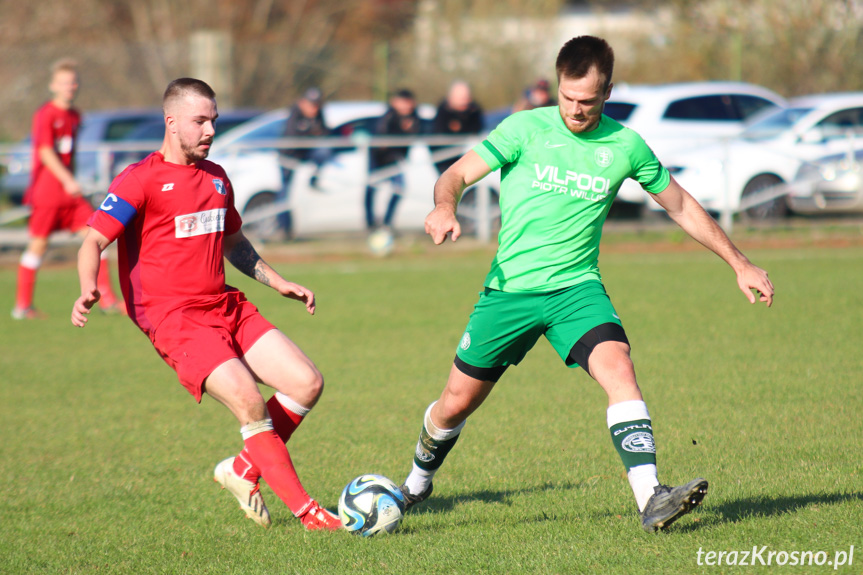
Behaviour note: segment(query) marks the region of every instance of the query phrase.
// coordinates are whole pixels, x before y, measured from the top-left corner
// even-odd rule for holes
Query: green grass
[[[605,395],[581,370],[567,370],[543,340],[519,367],[509,370],[485,405],[471,418],[460,441],[437,478],[435,496],[408,516],[397,534],[366,540],[343,533],[307,533],[265,486],[274,524],[268,531],[253,525],[210,478],[214,463],[240,449],[239,427],[225,409],[207,397],[198,407],[144,338],[126,318],[95,316],[86,330],[74,330],[67,317],[78,286],[72,267],[49,267],[40,274],[36,301],[51,317],[41,322],[12,322],[0,308],[0,479],[0,573],[436,573],[615,573],[774,572],[778,567],[698,567],[697,551],[743,551],[766,545],[771,551],[826,551],[828,558],[855,545],[854,565],[838,571],[859,573],[863,564],[863,499],[861,485],[863,263],[863,248],[762,250],[748,254],[769,271],[778,291],[773,309],[747,304],[729,269],[707,252],[652,253],[649,243],[642,254],[608,253],[602,259],[603,277],[632,342],[637,371],[655,424],[661,480],[678,484],[701,474],[712,482],[704,506],[663,533],[649,536],[640,530],[626,476],[605,428]],[[407,473],[424,409],[439,393],[491,257],[488,252],[441,248],[380,261],[361,257],[277,266],[285,275],[317,291],[320,312],[314,317],[237,273],[228,276],[316,361],[327,378],[324,396],[289,445],[307,490],[332,509],[343,486],[358,473],[379,472],[400,482]],[[10,307],[16,270],[0,269],[0,286]],[[794,573],[832,572],[832,566],[783,568]]]

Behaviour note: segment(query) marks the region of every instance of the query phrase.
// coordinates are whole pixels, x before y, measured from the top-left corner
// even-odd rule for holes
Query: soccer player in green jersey
[[[569,367],[581,366],[608,394],[607,422],[613,443],[626,468],[645,531],[663,529],[701,503],[709,483],[700,477],[678,488],[661,485],[657,479],[656,452],[650,415],[636,380],[628,339],[601,281],[597,262],[602,226],[618,190],[625,178],[634,178],[683,230],[728,263],[748,301],[772,304],[774,289],[766,272],[750,262],[703,209],[669,174],[638,134],[602,114],[611,92],[614,56],[611,47],[602,39],[584,35],[568,41],[557,57],[558,105],[513,114],[439,177],[434,190],[435,209],[426,217],[425,230],[438,245],[449,235],[454,242],[461,232],[455,211],[462,192],[494,170],[501,169],[501,227],[498,251],[462,338],[444,391],[426,411],[411,471],[401,488],[410,507],[431,495],[433,476],[455,443],[467,419],[487,397],[508,366],[519,362],[543,334]]]

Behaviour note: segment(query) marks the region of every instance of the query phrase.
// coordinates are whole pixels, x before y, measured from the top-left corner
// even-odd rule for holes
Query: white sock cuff
[[[428,408],[425,414],[424,423],[426,430],[432,438],[438,441],[444,441],[458,436],[462,430],[466,422],[466,420],[454,428],[452,429],[440,429],[431,421],[431,410],[437,402],[435,400]]]
[[[630,400],[611,405],[607,410],[607,425],[609,428],[620,423],[638,420],[651,419],[645,402],[642,400]]]
[[[657,469],[655,464],[645,464],[630,468],[627,474],[629,482],[636,500],[639,511],[643,511],[650,498],[654,495],[654,487],[659,485],[657,474]]]
[[[283,393],[277,391],[275,394],[277,401],[287,410],[299,416],[304,417],[310,412],[311,408],[304,407]]]
[[[260,433],[274,430],[271,418],[267,418],[259,421],[249,423],[245,426],[241,427],[240,432],[242,435],[244,441]]]
[[[36,270],[40,268],[42,261],[42,257],[29,251],[25,251],[22,255],[20,261],[20,265],[24,267],[29,269]]]

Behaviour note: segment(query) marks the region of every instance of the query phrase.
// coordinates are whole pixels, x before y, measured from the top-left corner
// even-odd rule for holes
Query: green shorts
[[[570,356],[570,352],[583,336],[596,327],[611,323],[623,327],[601,281],[589,280],[570,287],[544,293],[509,293],[487,288],[481,293],[457,350],[457,360],[477,368],[504,368],[509,365],[517,365],[543,334],[561,357],[570,368],[579,365]]]

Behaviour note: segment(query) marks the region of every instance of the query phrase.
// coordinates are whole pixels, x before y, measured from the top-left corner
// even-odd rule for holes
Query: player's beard
[[[563,106],[559,106],[559,111],[566,127],[568,129],[575,134],[587,133],[593,130],[599,125],[604,109],[604,102],[596,108],[592,109],[590,114],[585,114],[577,120],[581,123],[577,125],[572,125],[567,122],[568,117],[562,107]]]
[[[193,145],[190,145],[185,142],[181,142],[181,149],[186,158],[191,161],[196,162],[207,158],[209,152],[209,148],[201,149],[200,146],[205,144],[210,145],[212,144],[212,140],[202,140]]]

